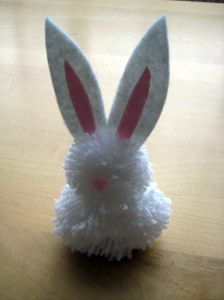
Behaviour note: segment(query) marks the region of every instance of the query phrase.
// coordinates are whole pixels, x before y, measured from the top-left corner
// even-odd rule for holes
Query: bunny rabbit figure
[[[157,187],[153,177],[153,172],[145,149],[142,145],[153,129],[160,116],[167,94],[169,74],[169,62],[166,23],[165,17],[160,17],[146,33],[134,51],[126,67],[117,91],[108,120],[106,120],[100,89],[90,66],[80,49],[73,40],[48,18],[46,20],[46,43],[48,60],[52,79],[59,107],[64,120],[75,141],[70,148],[64,162],[67,184],[62,191],[60,199],[56,201],[55,218],[55,233],[61,236],[66,245],[82,253],[100,255],[119,260],[126,255],[129,259],[133,249],[144,249],[151,244],[153,238],[158,237],[168,224],[171,212],[170,202]]]

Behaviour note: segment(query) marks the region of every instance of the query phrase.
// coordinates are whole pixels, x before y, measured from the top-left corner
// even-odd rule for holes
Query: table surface
[[[1,97],[0,122],[0,243],[0,294],[3,299],[224,299],[224,156],[224,67],[224,5],[190,2],[133,0],[87,1],[56,0],[16,1],[0,1],[0,93]],[[60,190],[66,181],[61,165],[72,139],[61,119],[50,79],[44,44],[44,16],[50,16],[77,41],[91,62],[101,86],[108,114],[119,78],[134,46],[151,23],[161,14],[167,14],[170,46],[171,80],[166,104],[160,120],[146,144],[155,170],[155,175],[160,187],[173,201],[173,214],[169,227],[160,238],[154,241],[153,248],[145,252],[135,252],[132,260],[124,259],[120,262],[109,262],[105,259],[72,254],[53,233],[54,199],[60,196]]]

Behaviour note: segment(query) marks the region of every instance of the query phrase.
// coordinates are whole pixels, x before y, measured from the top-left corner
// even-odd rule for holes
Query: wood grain
[[[0,264],[0,291],[1,299],[224,299],[224,144],[223,132],[224,126],[224,5],[191,2],[132,0],[103,0],[81,1],[61,0],[11,1],[0,1],[0,167]],[[136,252],[133,259],[109,263],[104,259],[71,254],[52,233],[53,226],[51,220],[54,214],[54,198],[58,198],[65,179],[61,164],[72,139],[62,122],[55,99],[47,65],[44,41],[44,16],[50,16],[78,42],[90,60],[99,79],[108,113],[120,76],[133,48],[149,25],[161,14],[166,14],[168,19],[171,61],[171,80],[166,106],[159,122],[147,143],[159,186],[173,201],[173,215],[169,228],[154,244],[153,248],[145,252]]]

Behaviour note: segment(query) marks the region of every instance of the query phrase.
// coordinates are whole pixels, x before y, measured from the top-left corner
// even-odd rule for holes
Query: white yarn
[[[170,201],[157,188],[153,179],[152,168],[148,161],[144,147],[138,149],[133,141],[121,141],[109,129],[102,129],[91,135],[85,134],[76,141],[70,148],[64,164],[68,184],[62,191],[60,199],[56,202],[55,233],[62,237],[65,244],[71,247],[72,252],[76,250],[89,255],[98,254],[114,259],[120,260],[124,256],[131,257],[132,249],[144,249],[151,244],[152,239],[159,236],[167,226],[171,214]],[[106,178],[108,182],[107,186],[100,192],[91,183],[96,176]]]

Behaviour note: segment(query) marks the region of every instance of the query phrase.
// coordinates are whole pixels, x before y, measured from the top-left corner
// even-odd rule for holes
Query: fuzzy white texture
[[[130,259],[132,249],[144,249],[151,244],[153,238],[158,237],[168,224],[171,212],[170,202],[157,187],[153,178],[152,168],[148,160],[144,147],[138,149],[133,141],[126,140],[122,141],[107,128],[91,135],[85,134],[77,139],[70,148],[64,163],[64,167],[68,184],[63,189],[60,199],[56,201],[55,229],[55,233],[61,237],[66,245],[73,251],[77,250],[88,255],[103,255],[109,258],[119,260],[126,255]],[[108,183],[104,189],[100,191],[93,186],[92,181],[96,178],[105,178]]]

